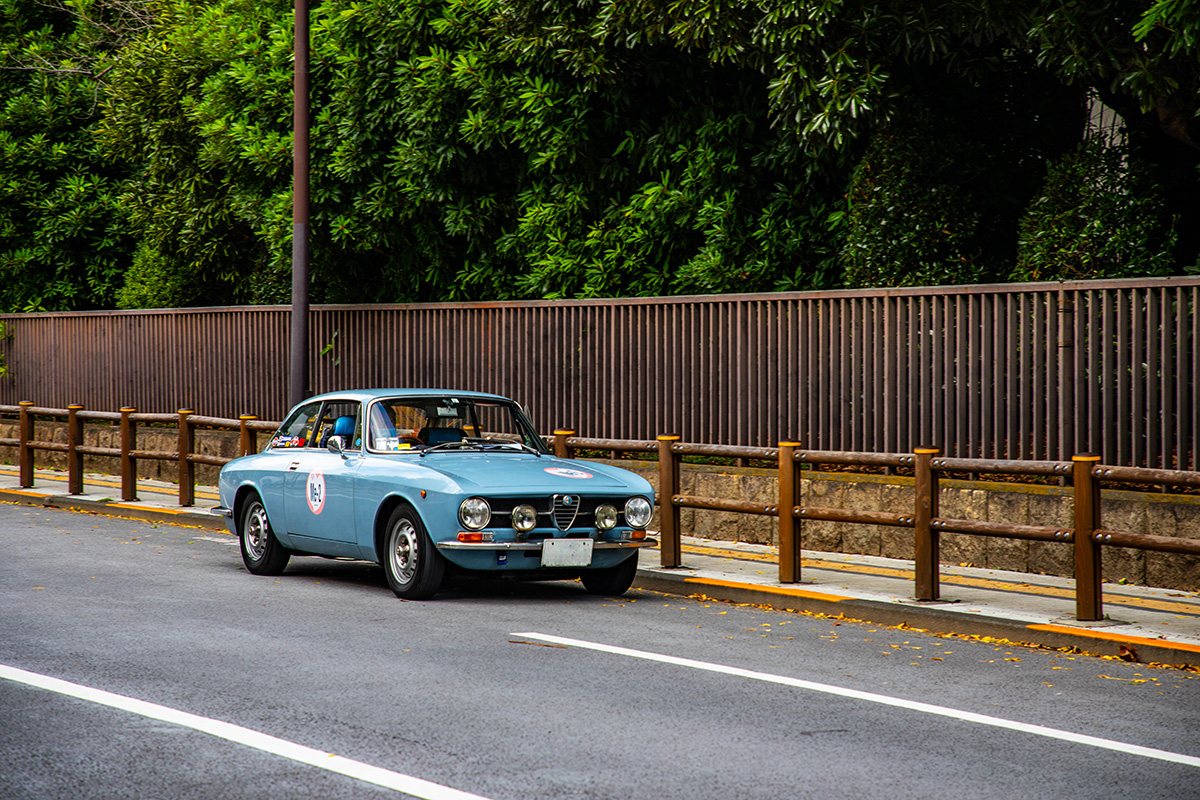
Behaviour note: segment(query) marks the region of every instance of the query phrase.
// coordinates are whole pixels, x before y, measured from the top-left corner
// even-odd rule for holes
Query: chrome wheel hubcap
[[[243,537],[247,553],[255,561],[261,560],[265,554],[267,546],[269,528],[264,509],[262,505],[256,504],[251,510],[248,516]]]
[[[411,583],[415,576],[419,557],[419,546],[417,532],[411,521],[407,519],[401,519],[393,528],[390,539],[389,556],[391,570],[396,580],[401,584]]]

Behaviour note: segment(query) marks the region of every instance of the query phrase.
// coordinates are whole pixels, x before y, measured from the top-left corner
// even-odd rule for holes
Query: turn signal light
[[[648,533],[644,530],[635,530],[630,532],[630,539],[637,541],[644,540]]]
[[[484,534],[481,532],[458,532],[458,541],[466,543],[480,543],[484,541]]]

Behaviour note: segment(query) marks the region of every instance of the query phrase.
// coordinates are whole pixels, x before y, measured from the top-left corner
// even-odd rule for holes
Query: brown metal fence
[[[1109,464],[1197,470],[1196,440],[1200,425],[1195,379],[1200,370],[1200,278],[1160,279],[806,293],[503,303],[313,307],[311,370],[314,391],[389,385],[491,390],[523,401],[543,430],[568,424],[599,438],[648,439],[667,429],[695,442],[763,447],[792,438],[824,451],[906,452],[934,445],[949,457],[1062,460],[1080,452],[1096,452]],[[9,338],[0,345],[11,373],[0,382],[0,404],[35,399],[39,404],[166,412],[185,406],[232,418],[245,412],[276,420],[286,412],[289,310],[284,306],[2,316]]]

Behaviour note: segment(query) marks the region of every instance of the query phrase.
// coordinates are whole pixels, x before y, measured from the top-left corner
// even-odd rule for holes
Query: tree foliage
[[[119,297],[124,307],[282,301],[289,284],[271,225],[290,215],[291,134],[291,31],[279,26],[290,6],[234,1],[205,6],[170,0],[159,5],[159,23],[127,45],[110,68],[98,138],[109,155],[131,165],[132,171],[120,199],[139,243]]]
[[[1078,279],[1120,277],[1132,272],[1139,275],[1169,275],[1177,236],[1161,190],[1145,163],[1141,162],[1129,147],[1111,144],[1094,135],[1050,168],[1042,192],[1035,198],[1021,222],[1015,277],[1021,280]]]
[[[104,48],[90,28],[71,13],[50,11],[34,0],[3,0],[0,4],[0,56],[8,68],[0,71],[0,236],[0,308],[15,311],[55,310],[112,306],[121,281],[131,240],[122,224],[116,190],[124,173],[121,164],[102,156],[92,135],[98,116],[96,84],[81,62]]]
[[[1139,218],[1118,259],[1106,254],[1102,275],[1177,272],[1200,252],[1196,125],[1200,80],[1195,0],[1100,0],[1090,3],[818,0],[425,0],[327,0],[312,10],[312,280],[316,303],[581,297],[973,282],[1100,271],[1038,262],[1097,246],[1070,217]],[[70,0],[52,15],[30,0],[0,0],[6,8],[0,90],[8,112],[0,127],[0,267],[10,277],[0,301],[12,309],[280,302],[288,298],[291,249],[291,3],[279,0]],[[1090,95],[1120,112],[1130,132],[1128,158],[1146,166],[1147,183],[1104,172],[1110,162],[1078,155]],[[1119,213],[1088,188],[1115,182],[1126,192]]]

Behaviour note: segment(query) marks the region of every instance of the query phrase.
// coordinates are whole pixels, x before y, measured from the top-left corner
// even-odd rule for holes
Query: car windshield
[[[464,398],[448,396],[385,398],[371,404],[368,413],[369,450],[379,452],[451,450],[548,452],[547,447],[515,403],[505,400]]]

